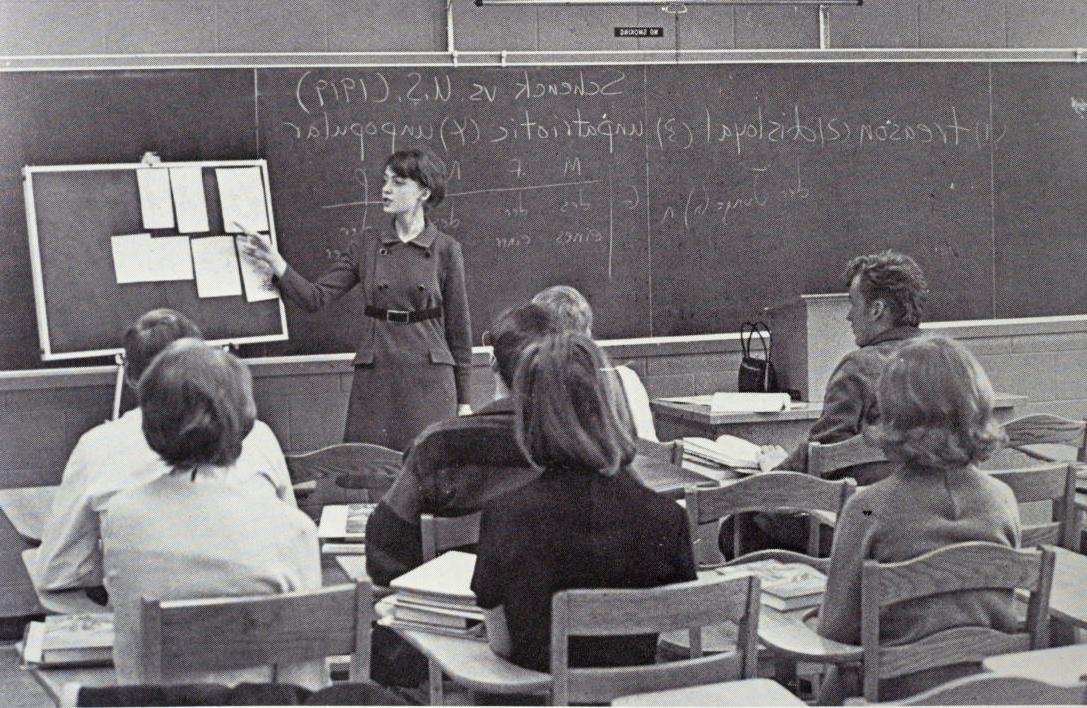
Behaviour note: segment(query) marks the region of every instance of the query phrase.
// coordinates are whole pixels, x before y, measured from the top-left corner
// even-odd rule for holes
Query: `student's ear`
[[[429,188],[424,187],[421,191],[421,202],[424,203],[428,202],[431,195],[431,192]]]
[[[869,305],[869,313],[872,319],[879,319],[887,310],[887,304],[881,299],[877,299]]]

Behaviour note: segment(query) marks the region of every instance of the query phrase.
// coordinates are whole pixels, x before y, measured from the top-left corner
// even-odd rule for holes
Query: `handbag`
[[[740,365],[738,377],[738,392],[770,393],[779,391],[776,373],[771,358],[771,349],[767,342],[770,332],[768,326],[762,321],[744,322],[741,328],[741,337],[742,359]],[[752,340],[757,334],[762,346],[762,358],[753,355],[751,350]]]

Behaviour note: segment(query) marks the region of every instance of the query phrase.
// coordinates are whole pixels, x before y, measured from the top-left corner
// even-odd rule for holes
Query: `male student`
[[[879,416],[876,395],[880,373],[887,362],[905,345],[922,334],[919,327],[928,291],[926,279],[918,264],[908,256],[889,250],[876,254],[859,256],[850,261],[846,269],[845,278],[849,291],[850,307],[847,317],[859,348],[843,357],[827,383],[822,413],[809,432],[808,442],[832,443],[848,439],[862,432],[864,427],[878,422]],[[838,472],[833,478],[852,477],[861,485],[874,483],[888,471],[886,464],[857,465]],[[775,467],[782,470],[807,471],[807,443],[803,443]],[[784,454],[783,450],[777,448],[773,452],[766,450],[764,454]]]
[[[168,474],[171,468],[148,446],[143,433],[141,411],[136,407],[115,420],[108,421],[89,430],[80,439],[70,455],[44,531],[33,580],[38,590],[51,591],[79,588],[99,588],[102,584],[102,555],[99,541],[101,524],[107,513],[109,501],[117,492]],[[141,316],[126,332],[123,339],[126,382],[133,388],[156,355],[172,342],[183,337],[202,337],[199,327],[184,315],[171,309],[155,309]],[[273,486],[279,498],[293,506],[296,502],[281,448],[274,434],[266,424],[256,420],[252,430],[244,440],[241,455],[231,469],[232,474],[262,476]],[[156,514],[156,509],[148,509],[147,514]]]
[[[508,310],[498,317],[488,337],[494,351],[491,366],[495,381],[496,399],[473,414],[443,421],[432,425],[419,435],[406,452],[403,470],[367,521],[366,534],[366,570],[375,584],[384,585],[422,562],[419,521],[420,513],[451,516],[473,513],[494,497],[523,485],[539,476],[524,458],[515,441],[513,407],[510,391],[520,354],[532,343],[561,330],[561,325],[545,308],[534,304],[526,304]]]

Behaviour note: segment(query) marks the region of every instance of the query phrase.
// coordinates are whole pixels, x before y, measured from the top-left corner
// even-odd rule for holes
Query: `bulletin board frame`
[[[180,161],[174,162],[24,166],[22,173],[37,327],[42,361],[51,361],[113,356],[123,353],[119,335],[134,318],[131,314],[124,315],[121,321],[111,323],[117,331],[102,333],[89,331],[88,336],[108,336],[110,344],[61,341],[80,336],[57,328],[77,329],[70,324],[63,324],[66,303],[56,303],[57,297],[50,297],[50,281],[55,279],[48,252],[50,236],[40,232],[42,197],[41,182],[59,177],[65,179],[100,173],[107,176],[130,170],[135,183],[135,170],[198,167],[207,183],[206,169],[259,167],[264,186],[264,196],[269,238],[274,248],[278,247],[267,160],[250,160]],[[289,338],[286,309],[282,298],[248,303],[243,295],[238,302],[223,303],[239,299],[234,297],[204,299],[207,304],[198,314],[185,307],[177,307],[198,322],[209,344],[220,346],[284,341]],[[179,298],[138,298],[143,311],[157,307],[174,306]],[[225,230],[212,229],[209,233],[179,234],[176,225],[169,235],[207,236],[212,235],[231,235]],[[185,280],[150,284],[159,292],[166,292]],[[148,231],[141,226],[124,232],[131,233]],[[119,234],[93,234],[107,239]],[[100,307],[108,308],[115,303],[101,302]],[[261,314],[248,317],[247,309]],[[134,209],[139,212],[138,193]],[[114,288],[127,287],[113,282]],[[59,292],[65,290],[54,286],[52,290]]]

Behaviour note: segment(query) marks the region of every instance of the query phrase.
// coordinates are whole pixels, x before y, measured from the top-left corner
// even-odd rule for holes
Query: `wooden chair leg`
[[[444,705],[443,674],[440,668],[434,661],[430,660],[428,663],[429,685],[429,705]]]

